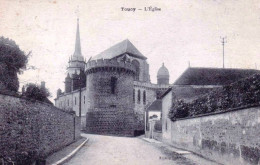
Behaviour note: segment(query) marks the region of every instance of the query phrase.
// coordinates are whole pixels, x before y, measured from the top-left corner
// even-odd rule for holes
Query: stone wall
[[[170,119],[168,117],[169,109],[171,108],[172,104],[173,94],[171,90],[167,95],[162,98],[162,132],[163,132],[162,136],[162,140],[165,142],[170,142],[171,136],[171,123],[172,123]]]
[[[4,95],[0,95],[0,137],[0,157],[10,157],[14,161],[26,161],[21,159],[25,157],[32,159],[44,159],[48,155],[71,143],[80,137],[80,119],[73,114],[68,113],[61,110],[51,105],[43,103],[29,101],[22,98]]]
[[[109,135],[124,136],[134,136],[135,126],[136,121],[134,116],[134,112],[132,109],[132,111],[124,109],[112,108],[107,108],[103,109],[99,109],[99,111],[92,111],[87,113],[86,117],[86,130],[88,133],[101,134]]]
[[[171,123],[171,143],[176,146],[189,150],[221,163],[226,164],[259,164],[260,152],[260,107],[253,107],[224,113],[181,120],[176,121]]]

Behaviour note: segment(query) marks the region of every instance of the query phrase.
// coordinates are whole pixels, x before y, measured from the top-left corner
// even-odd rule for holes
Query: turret
[[[45,82],[43,80],[41,83],[41,89],[45,89]]]
[[[57,92],[57,99],[62,93],[61,89],[58,89]]]
[[[157,84],[161,85],[159,84],[164,84],[168,85],[169,83],[169,73],[168,69],[164,66],[164,62],[158,71],[157,74]]]
[[[72,86],[72,78],[71,80],[70,76],[68,72],[66,79],[65,77],[65,93],[67,93],[71,92],[72,88],[71,90]]]

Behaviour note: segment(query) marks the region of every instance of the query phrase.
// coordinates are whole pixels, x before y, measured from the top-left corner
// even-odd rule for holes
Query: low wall
[[[29,101],[21,98],[10,96],[4,95],[0,95],[0,154],[0,158],[5,158],[9,157],[15,162],[23,162],[24,164],[25,159],[29,159],[33,160],[38,159],[44,159],[50,154],[71,143],[80,137],[80,119],[75,116],[75,114],[71,114],[63,111],[51,105],[43,103]]]
[[[179,120],[171,123],[171,143],[175,146],[189,150],[202,155],[208,158],[224,164],[259,164],[260,152],[260,107],[254,107],[252,108],[244,109],[218,114],[213,115],[194,118]]]

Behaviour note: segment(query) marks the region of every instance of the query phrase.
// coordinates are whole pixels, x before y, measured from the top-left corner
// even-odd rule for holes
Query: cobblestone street
[[[185,164],[192,165],[196,163],[174,152],[168,150],[161,144],[149,143],[140,138],[136,137],[135,138],[121,137],[106,136],[96,135],[83,134],[84,137],[88,137],[89,139],[88,143],[69,161],[64,164],[69,165],[121,165],[154,165]]]

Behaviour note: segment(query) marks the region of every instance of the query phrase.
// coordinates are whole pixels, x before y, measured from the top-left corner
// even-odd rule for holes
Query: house
[[[161,131],[161,117],[162,113],[161,114],[162,108],[162,101],[159,99],[157,99],[149,105],[146,109],[145,114],[145,133],[146,137],[150,138],[152,137],[152,133],[154,130],[155,122],[158,125],[155,131],[159,133],[160,135]],[[158,128],[159,126],[160,128]]]
[[[224,86],[237,81],[243,79],[252,75],[260,72],[259,70],[247,69],[241,69],[219,68],[200,68],[188,67],[184,72],[174,83],[171,87],[166,90],[160,97],[162,101],[162,137],[163,141],[167,142],[171,142],[171,121],[168,117],[168,113],[170,109],[173,105],[175,101],[179,100],[183,100],[185,102],[191,102],[196,99],[200,95],[205,94],[217,88],[220,88]]]

